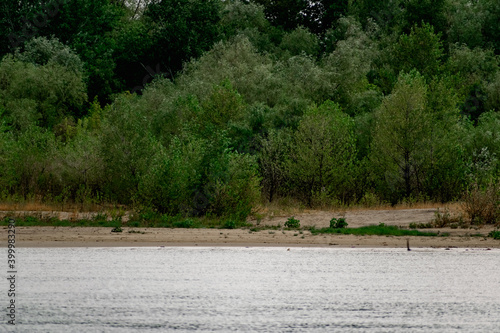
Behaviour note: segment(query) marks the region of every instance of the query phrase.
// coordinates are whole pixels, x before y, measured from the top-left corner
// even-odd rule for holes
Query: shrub
[[[337,229],[345,228],[349,225],[348,224],[345,219],[346,218],[341,218],[335,219],[337,218],[332,218],[330,221],[330,228]]]
[[[471,223],[474,224],[495,224],[500,214],[500,209],[499,205],[500,195],[499,197],[497,186],[491,184],[482,189],[476,182],[472,187],[464,196],[463,208]]]
[[[500,231],[498,230],[494,231],[491,231],[488,235],[488,236],[493,238],[494,239],[500,240]]]
[[[186,220],[175,222],[173,224],[174,227],[179,228],[190,228],[194,227],[195,222],[191,219],[186,219]]]
[[[223,225],[222,229],[235,229],[237,224],[236,223],[234,220],[227,220]]]
[[[441,228],[452,225],[452,224],[461,225],[463,224],[462,217],[461,215],[452,215],[448,209],[445,209],[442,213],[439,209],[435,212],[435,216],[432,222],[428,227],[430,228],[432,227]],[[427,224],[420,224],[419,228],[425,228]]]
[[[118,227],[114,227],[111,231],[111,232],[116,233],[121,233],[123,231],[121,227],[117,226]]]
[[[413,222],[409,224],[409,228],[412,229],[420,229],[433,228],[433,224],[429,222],[430,223],[419,223]]]
[[[300,221],[292,216],[293,217],[288,218],[284,225],[287,228],[300,228]]]
[[[212,187],[210,183],[206,187],[211,188],[210,195],[206,195],[211,198],[211,212],[218,216],[225,216],[238,221],[245,221],[247,217],[251,212],[252,208],[260,197],[260,179],[258,175],[257,163],[254,157],[246,154],[230,153],[227,157],[227,169],[223,171],[219,178],[223,180],[215,178],[212,182]]]

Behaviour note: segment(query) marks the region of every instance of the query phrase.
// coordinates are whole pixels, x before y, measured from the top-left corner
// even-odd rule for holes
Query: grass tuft
[[[416,230],[412,230],[402,229],[396,226],[388,226],[381,224],[377,226],[367,226],[356,228],[320,228],[322,229],[311,228],[310,231],[313,235],[320,234],[348,234],[364,236],[365,235],[379,235],[402,236],[438,236],[438,234],[433,232],[423,232]]]

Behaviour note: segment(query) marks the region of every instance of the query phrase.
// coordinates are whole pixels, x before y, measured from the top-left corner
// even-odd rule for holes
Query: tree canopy
[[[410,200],[453,201],[471,189],[499,182],[498,137],[500,102],[500,8],[495,0],[387,0],[379,1],[161,0],[133,1],[102,0],[0,1],[0,199],[31,199],[60,202],[112,202],[175,215],[198,216],[223,216],[243,220],[259,202],[290,199],[308,206],[356,204],[368,200],[393,204]]]

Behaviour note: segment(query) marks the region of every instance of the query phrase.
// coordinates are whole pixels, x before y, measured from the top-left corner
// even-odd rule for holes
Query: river
[[[233,331],[272,332],[500,332],[500,250],[432,249],[355,249],[256,247],[147,247],[143,248],[22,248],[17,250],[16,311],[16,332],[138,332],[201,331],[222,332]],[[4,306],[8,305],[7,295],[8,281],[4,280],[1,285]],[[3,315],[0,332],[10,332],[12,328]]]

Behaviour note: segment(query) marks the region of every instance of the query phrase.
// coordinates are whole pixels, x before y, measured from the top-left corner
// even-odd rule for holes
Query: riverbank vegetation
[[[279,1],[164,0],[160,1],[62,0],[36,3],[23,1],[0,1],[0,152],[0,201],[93,205],[124,205],[143,215],[150,212],[187,221],[198,218],[217,219],[235,227],[242,224],[257,204],[286,200],[310,207],[465,201],[466,217],[474,223],[497,223],[500,213],[498,196],[500,140],[500,8],[494,0]]]

